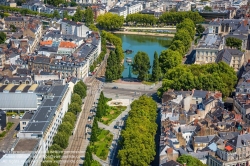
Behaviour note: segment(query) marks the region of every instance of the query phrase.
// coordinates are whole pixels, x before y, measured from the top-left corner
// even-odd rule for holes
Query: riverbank
[[[139,35],[150,36],[155,36],[170,37],[174,37],[175,34],[171,34],[157,33],[142,32],[138,32],[124,31],[114,31],[111,33],[118,34],[126,34],[133,35],[131,34],[135,35]]]

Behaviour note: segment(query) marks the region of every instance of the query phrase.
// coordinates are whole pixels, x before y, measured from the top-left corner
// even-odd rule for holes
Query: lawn
[[[107,110],[108,114],[107,115],[102,117],[100,121],[101,122],[104,124],[108,125],[115,119],[125,110],[126,110],[127,107],[125,106],[109,106],[108,111]]]
[[[147,81],[143,81],[142,84],[149,85],[154,85],[155,83],[156,82]]]
[[[113,135],[107,130],[101,129],[99,129],[99,133],[97,139],[97,141],[92,145],[91,146],[92,149],[95,155],[99,157],[100,159],[105,160],[106,160],[109,152],[109,148],[111,145],[113,139]]]

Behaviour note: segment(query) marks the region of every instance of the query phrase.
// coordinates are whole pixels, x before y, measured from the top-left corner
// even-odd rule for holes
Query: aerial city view
[[[250,15],[250,0],[147,0],[141,1],[131,0],[0,0],[0,166],[250,166]]]

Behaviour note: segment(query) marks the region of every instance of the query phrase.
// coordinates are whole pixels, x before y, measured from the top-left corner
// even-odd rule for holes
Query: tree
[[[82,13],[81,8],[82,7],[78,6],[75,14],[73,15],[72,20],[76,22],[81,22],[83,19],[83,11]]]
[[[0,32],[0,44],[1,44],[5,43],[6,39],[6,34],[4,32]]]
[[[205,6],[204,9],[204,11],[212,11],[212,8],[208,6]]]
[[[138,78],[141,81],[146,80],[146,79],[148,76],[148,72],[150,68],[150,62],[149,57],[146,52],[141,52],[139,51],[134,57],[134,59],[132,65],[132,70],[133,74],[138,75],[137,79]]]
[[[78,6],[77,5],[77,3],[73,0],[71,0],[70,5],[72,7]]]
[[[55,6],[59,6],[59,4],[61,4],[65,1],[63,0],[47,0],[47,4]]]
[[[182,156],[178,157],[177,162],[180,162],[178,163],[182,164],[186,163],[186,166],[206,166],[206,164],[204,164],[198,159],[189,155],[180,155]]]
[[[98,127],[98,123],[96,118],[94,118],[92,129],[91,134],[90,140],[92,143],[97,141],[97,137],[99,129]]]
[[[91,166],[93,161],[92,152],[90,146],[87,146],[86,153],[85,152],[85,157],[83,165],[86,166]]]
[[[174,51],[178,51],[180,54],[180,55],[184,56],[186,52],[186,49],[182,41],[178,40],[174,40],[170,46],[169,49]]]
[[[46,155],[47,156],[51,157],[55,160],[60,160],[63,154],[63,147],[62,149],[59,145],[55,144],[52,144],[52,146],[50,146]]]
[[[58,131],[61,132],[65,132],[67,135],[71,135],[72,134],[73,126],[69,123],[71,122],[64,122],[58,127]]]
[[[68,20],[72,18],[68,15],[68,11],[64,10],[66,11],[63,11],[63,19],[68,19]]]
[[[159,58],[160,66],[162,70],[163,73],[167,72],[168,69],[171,69],[175,67],[180,64],[181,64],[182,60],[182,57],[180,53],[176,51],[174,51],[170,49],[169,49],[165,51],[161,51],[163,52],[161,53]]]
[[[161,73],[161,69],[159,65],[159,61],[157,52],[155,50],[154,57],[154,58],[152,70],[152,81],[157,82],[155,81],[159,81],[159,80],[161,76],[160,77]]]
[[[44,166],[58,166],[59,165],[58,162],[53,159],[53,157],[47,157],[42,163],[41,165]]]
[[[92,9],[89,7],[85,10],[84,14],[85,22],[85,23],[88,27],[89,25],[94,23],[93,19],[94,21],[94,17]]]
[[[63,120],[63,122],[68,122],[73,126],[74,126],[76,119],[76,115],[75,114],[71,112],[67,112],[64,117]]]
[[[60,17],[60,15],[58,11],[56,10],[54,10],[53,15],[53,17],[59,19]]]
[[[232,37],[228,37],[227,39],[226,37],[226,46],[230,46],[228,47],[232,48],[234,47],[240,50],[242,45],[242,40]]]
[[[116,30],[122,27],[124,22],[124,18],[123,16],[119,16],[119,15],[108,12],[109,13],[106,13],[102,15],[98,16],[97,21],[96,19],[98,27],[102,28],[100,29],[111,30]]]
[[[107,60],[107,65],[105,73],[106,81],[111,81],[119,79],[121,77],[122,69],[123,71],[123,66],[122,66],[120,58],[118,54],[115,53],[117,52],[111,51],[109,56]]]
[[[71,103],[76,103],[80,105],[82,105],[82,100],[80,96],[78,94],[74,93],[71,98]]]
[[[10,25],[10,29],[12,32],[16,32],[16,28],[17,29],[13,24]]]
[[[183,44],[185,47],[185,51],[187,51],[190,47],[190,46],[192,39],[188,31],[184,29],[179,29],[181,30],[178,30],[173,39],[173,43],[175,40],[180,40]]]
[[[183,30],[182,29],[187,31],[189,34],[191,39],[193,39],[193,38],[195,34],[195,26],[194,22],[190,19],[189,18],[185,18],[181,23],[177,24],[176,28],[178,33],[179,30]]]
[[[81,106],[77,103],[71,103],[69,106],[68,111],[74,113],[75,115],[79,112],[81,112]]]
[[[98,29],[94,24],[90,24],[89,27],[90,30],[94,31],[98,31]]]
[[[67,134],[63,132],[57,132],[57,134],[55,135],[53,139],[53,143],[57,144],[62,148],[64,149],[67,148],[68,144],[69,138]]]
[[[199,25],[196,25],[196,33],[199,35],[205,31],[205,29],[201,24],[197,24]]]
[[[88,89],[84,86],[82,85],[84,84],[78,83],[74,86],[74,88],[73,92],[77,94],[82,98],[85,98],[86,96],[86,92],[87,94],[86,89]]]

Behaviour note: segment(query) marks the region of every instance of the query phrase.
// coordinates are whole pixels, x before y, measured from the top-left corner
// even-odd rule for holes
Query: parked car
[[[15,119],[15,115],[12,115],[12,119]]]
[[[119,87],[115,86],[111,89],[119,89],[117,88]]]
[[[90,120],[92,119],[90,115],[88,118],[88,121],[92,121]]]
[[[21,115],[20,114],[19,119],[22,119],[23,116]]]

